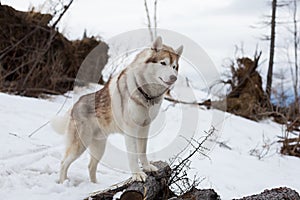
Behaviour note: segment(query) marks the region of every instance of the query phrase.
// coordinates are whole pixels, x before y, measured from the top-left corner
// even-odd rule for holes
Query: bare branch
[[[197,153],[199,153],[204,156],[209,157],[203,153],[203,150],[208,150],[203,145],[216,130],[214,127],[210,127],[212,128],[207,132],[205,132],[206,136],[202,138],[200,142],[194,138],[188,139],[184,138],[188,143],[186,147],[178,154],[171,160],[172,174],[169,180],[168,185],[170,186],[175,185],[180,191],[180,193],[183,193],[187,191],[194,184],[192,183],[197,183],[197,181],[193,180],[191,185],[190,180],[187,176],[187,170],[190,169],[191,162],[191,158]],[[193,149],[185,158],[181,159],[180,156],[190,145]],[[175,165],[174,166],[175,161],[179,162]]]
[[[69,4],[65,5],[64,8],[63,12],[59,15],[58,19],[53,23],[52,27],[55,28],[56,26],[59,22],[63,16],[69,8],[70,7],[74,0],[70,0]]]
[[[155,0],[154,5],[154,36],[156,39],[157,35],[157,0]]]
[[[150,36],[151,41],[154,41],[152,27],[150,17],[149,11],[147,3],[147,0],[144,0],[144,4],[146,12],[148,24],[148,28]]]

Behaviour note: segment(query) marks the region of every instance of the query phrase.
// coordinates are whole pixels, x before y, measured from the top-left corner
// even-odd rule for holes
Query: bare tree
[[[286,107],[287,105],[287,101],[288,97],[285,90],[286,86],[287,76],[286,77],[287,69],[281,69],[276,73],[274,73],[274,78],[278,79],[279,81],[275,86],[273,89],[273,92],[276,103],[276,112],[279,112],[279,108],[282,107]]]
[[[286,47],[287,61],[289,65],[290,69],[292,83],[292,87],[294,95],[294,104],[292,105],[293,109],[291,117],[295,117],[300,112],[299,107],[299,91],[298,93],[299,87],[299,63],[298,58],[299,44],[300,38],[298,32],[298,21],[299,23],[297,16],[297,1],[300,1],[298,0],[288,0],[286,5],[288,8],[291,14],[291,21],[290,19],[287,23],[286,22],[288,31],[292,34],[292,39],[288,40],[292,42],[287,42]]]
[[[153,20],[154,28],[152,25],[150,15],[148,4],[147,5],[147,0],[144,0],[144,4],[147,18],[147,21],[148,25],[147,25],[149,32],[151,41],[154,41],[154,38],[158,37],[157,36],[157,0],[154,1],[154,11]]]
[[[148,24],[148,28],[150,36],[151,41],[153,41],[154,40],[153,35],[151,23],[150,15],[148,7],[147,0],[144,0],[144,4],[147,17]]]
[[[293,24],[293,28],[292,32],[293,36],[293,41],[294,47],[293,45],[294,51],[294,64],[295,70],[294,68],[294,73],[293,75],[293,71],[291,68],[293,82],[293,86],[295,98],[295,114],[298,113],[299,113],[299,103],[298,84],[298,78],[299,74],[298,69],[299,69],[298,62],[298,48],[299,40],[297,22],[298,24],[297,13],[297,0],[292,0],[292,10]]]
[[[270,44],[269,61],[267,77],[266,92],[269,99],[270,99],[271,93],[272,82],[273,70],[274,61],[275,49],[275,37],[276,19],[277,1],[278,0],[272,0],[272,8],[271,23],[271,27]]]
[[[154,36],[156,39],[157,35],[157,0],[155,0],[154,5]]]

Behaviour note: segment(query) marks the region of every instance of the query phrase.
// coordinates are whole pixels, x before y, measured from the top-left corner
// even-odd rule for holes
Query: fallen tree
[[[90,195],[86,200],[160,200],[220,200],[220,196],[212,189],[201,189],[197,188],[199,183],[196,177],[192,180],[188,178],[188,171],[191,167],[191,159],[194,155],[199,154],[206,156],[204,153],[207,149],[203,147],[205,140],[206,142],[213,133],[217,130],[213,127],[206,133],[206,137],[201,140],[190,139],[188,146],[192,146],[192,150],[182,158],[184,150],[170,160],[170,166],[167,162],[158,161],[151,164],[155,165],[159,170],[156,172],[146,172],[148,176],[145,182],[131,182],[130,179],[105,190],[96,192]],[[296,192],[287,188],[285,189],[273,189],[271,194],[279,200],[300,200],[299,196]],[[269,196],[268,192],[261,194],[267,196]],[[286,199],[281,199],[282,195],[285,195]],[[267,198],[256,198],[259,199],[269,199]],[[253,199],[245,199],[249,200]]]
[[[36,97],[42,94],[62,94],[73,89],[74,82],[79,68],[90,51],[101,44],[102,48],[98,55],[100,59],[98,60],[93,72],[101,73],[102,69],[107,62],[108,58],[107,52],[109,47],[106,44],[95,37],[84,37],[80,40],[70,41],[59,32],[56,27],[49,24],[53,17],[51,14],[43,14],[33,11],[26,12],[18,11],[9,6],[0,5],[0,91],[3,92]]]
[[[116,187],[117,188],[110,189],[103,191],[97,192],[85,199],[100,200],[111,200],[115,198],[117,193],[121,192],[118,199],[121,200],[166,200],[170,199],[175,200],[188,200],[192,199],[211,200],[218,200],[219,198],[218,194],[211,189],[204,190],[200,190],[196,188],[193,188],[189,191],[182,195],[177,196],[170,190],[168,185],[172,172],[171,167],[165,162],[160,161],[152,163],[160,170],[156,172],[147,173],[148,176],[145,182],[132,182],[128,181],[125,183]]]
[[[206,134],[206,136],[198,140],[192,139],[189,142],[187,139],[187,147],[192,147],[192,150],[187,155],[182,151],[170,160],[170,166],[168,163],[160,161],[152,163],[154,165],[158,168],[157,172],[146,173],[148,176],[145,182],[134,182],[126,181],[126,182],[115,186],[104,191],[96,192],[86,199],[103,200],[107,200],[116,199],[118,194],[120,200],[152,200],[179,199],[183,200],[192,199],[215,200],[219,200],[218,194],[212,190],[202,190],[196,189],[199,183],[196,179],[190,180],[187,175],[187,171],[190,169],[191,159],[194,155],[199,154],[204,155],[204,142],[215,132],[215,128],[213,126]]]
[[[178,196],[173,193],[168,186],[168,181],[171,176],[172,172],[171,167],[165,162],[159,161],[152,163],[159,169],[158,172],[152,173],[147,173],[148,176],[145,182],[132,182],[128,181],[124,183],[103,191],[95,192],[85,199],[88,200],[151,200],[220,200],[220,196],[212,189],[198,189],[193,187],[188,191]],[[285,187],[280,188],[275,188],[270,190],[266,190],[259,194],[241,198],[235,200],[264,200],[262,199],[271,200],[300,200],[300,196],[296,191]]]
[[[260,57],[261,57],[261,53],[254,55],[253,60],[247,57],[244,57],[236,59],[236,63],[234,62],[230,65],[231,73],[231,77],[227,80],[220,81],[223,83],[230,86],[230,91],[222,101],[213,102],[213,107],[253,120],[259,120],[266,116],[263,114],[271,110],[271,104],[264,91],[262,87],[262,78],[257,70]]]

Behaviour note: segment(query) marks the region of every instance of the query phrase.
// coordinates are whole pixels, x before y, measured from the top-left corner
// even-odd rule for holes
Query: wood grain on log
[[[115,189],[108,190],[104,192],[101,192],[90,197],[90,199],[95,200],[112,200],[114,195],[118,192],[123,191],[122,196],[121,194],[120,200],[145,200],[143,199],[152,200],[156,200],[158,196],[164,196],[166,192],[164,191],[169,191],[167,183],[171,175],[171,168],[166,162],[159,161],[157,162],[151,163],[158,168],[158,172],[146,172],[148,176],[145,182],[130,182],[123,185]]]

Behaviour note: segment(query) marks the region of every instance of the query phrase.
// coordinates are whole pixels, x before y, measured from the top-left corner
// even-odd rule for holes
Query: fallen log
[[[167,199],[170,200],[220,200],[220,198],[218,194],[212,189],[206,189],[200,190],[196,188],[193,187],[192,189],[179,197],[174,197]]]
[[[178,196],[173,193],[170,189],[168,184],[172,171],[170,167],[166,162],[158,161],[158,162],[151,163],[160,169],[156,172],[147,173],[148,176],[145,182],[134,182],[126,181],[120,184],[114,186],[108,190],[96,192],[92,194],[84,200],[152,200],[220,200],[220,196],[212,189],[198,189],[194,187],[188,191],[183,194]],[[238,199],[232,199],[235,200],[300,200],[299,194],[294,190],[284,187],[280,187],[282,188],[277,188],[263,191],[262,193]]]
[[[239,199],[233,199],[236,200],[274,200],[300,200],[300,196],[299,195],[296,191],[289,188],[283,187],[279,187],[281,188],[270,189],[272,190],[266,190],[259,194],[241,198]]]
[[[120,200],[142,200],[146,199],[151,200],[161,199],[157,196],[167,196],[168,191],[169,191],[167,183],[171,175],[171,168],[166,162],[159,161],[157,162],[151,163],[156,166],[159,170],[157,172],[153,172],[147,173],[148,176],[145,182],[128,182],[123,185],[117,187],[117,188],[104,191],[94,194],[88,198],[90,199],[95,200],[112,200],[115,194],[122,191],[120,198]]]
[[[142,199],[153,200],[158,198],[156,197],[165,192],[163,191],[167,191],[168,187],[167,183],[171,175],[171,169],[169,165],[165,162],[160,161],[152,163],[159,169],[157,172],[152,173],[148,173],[148,176],[145,182],[135,182],[130,185],[123,193],[120,198],[120,200],[144,200]]]

